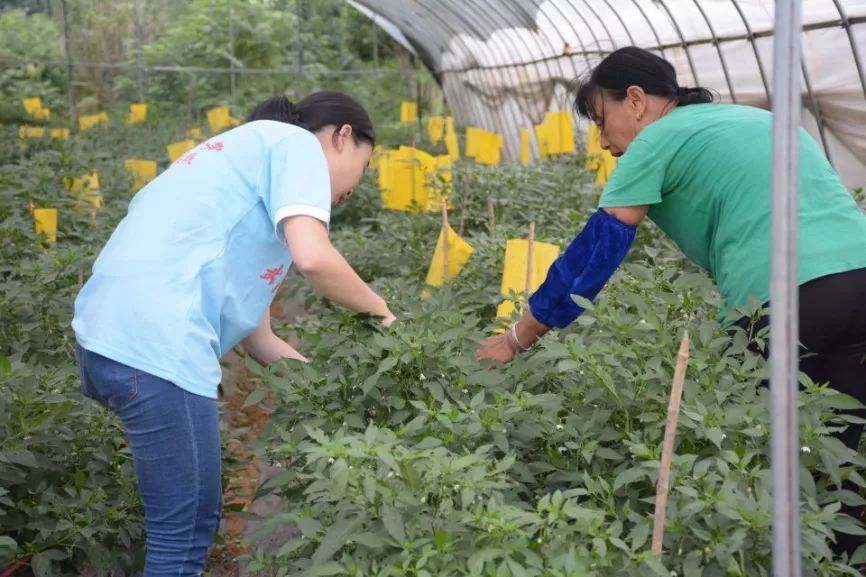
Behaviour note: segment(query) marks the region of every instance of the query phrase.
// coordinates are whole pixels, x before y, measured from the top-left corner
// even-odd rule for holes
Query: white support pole
[[[798,347],[797,221],[799,188],[799,160],[798,156],[801,101],[800,79],[801,69],[801,0],[776,0],[775,8],[773,91],[772,204],[770,355],[771,421],[771,456],[773,495],[773,577],[801,577],[799,502],[799,453],[797,411],[798,387]]]

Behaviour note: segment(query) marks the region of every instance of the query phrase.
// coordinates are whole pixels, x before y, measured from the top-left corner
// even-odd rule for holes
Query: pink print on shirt
[[[205,142],[199,149],[189,152],[178,159],[175,164],[183,163],[189,165],[191,165],[193,161],[200,152],[209,151],[222,152],[224,148],[224,142],[218,141],[216,142]]]
[[[285,268],[284,265],[281,265],[277,268],[267,268],[265,272],[258,277],[265,280],[269,283],[267,284],[272,287],[272,293],[277,291],[279,287],[279,281]]]

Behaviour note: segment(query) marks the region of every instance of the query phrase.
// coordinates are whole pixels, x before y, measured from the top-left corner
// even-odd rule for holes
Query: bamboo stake
[[[462,183],[461,198],[461,210],[458,230],[458,234],[462,236],[464,232],[464,228],[469,184],[471,180],[471,173],[467,173],[464,178]]]
[[[489,235],[493,238],[495,231],[495,219],[494,204],[493,200],[492,195],[488,194],[487,199],[488,224],[489,230]]]
[[[657,487],[653,533],[652,538],[652,553],[661,557],[666,513],[666,506],[669,490],[670,474],[678,417],[680,410],[682,391],[689,355],[689,333],[685,331],[679,348],[668,409]]]
[[[442,246],[443,262],[443,285],[449,281],[449,265],[448,242],[448,230],[449,226],[448,221],[448,217],[447,200],[443,198],[442,201],[442,234],[443,242]]]
[[[527,295],[532,291],[533,269],[533,247],[535,239],[535,223],[530,221],[529,228],[529,232],[527,248],[527,261],[525,283],[525,291]]]

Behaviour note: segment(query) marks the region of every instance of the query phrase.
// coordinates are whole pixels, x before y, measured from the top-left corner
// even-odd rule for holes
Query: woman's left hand
[[[507,332],[489,337],[483,341],[481,346],[475,353],[476,360],[492,360],[501,363],[508,363],[517,355],[518,351],[510,335]]]

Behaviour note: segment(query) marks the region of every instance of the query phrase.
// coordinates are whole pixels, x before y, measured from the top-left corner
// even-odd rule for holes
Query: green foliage
[[[378,207],[375,188],[363,185],[335,224],[334,240],[365,278],[373,278],[402,321],[387,331],[370,320],[335,311],[295,280],[293,297],[305,303],[309,314],[287,329],[298,332],[310,365],[287,362],[276,368],[252,369],[268,392],[274,412],[258,450],[285,471],[265,482],[260,493],[281,495],[289,512],[270,517],[258,537],[289,523],[302,534],[277,550],[251,553],[249,566],[279,575],[670,575],[769,575],[771,502],[768,454],[769,411],[764,360],[748,351],[744,333],[726,334],[714,320],[720,300],[709,278],[689,264],[651,224],[644,228],[628,261],[590,310],[572,328],[546,336],[541,345],[506,367],[481,366],[472,358],[478,342],[493,329],[504,238],[524,235],[528,220],[536,221],[539,240],[566,243],[590,213],[596,192],[573,158],[532,168],[459,166],[457,183],[470,174],[464,235],[476,249],[469,264],[452,285],[431,291],[430,299],[418,299],[439,226],[438,217],[395,213],[369,214]],[[810,383],[801,398],[803,548],[807,575],[847,575],[852,570],[833,559],[826,540],[834,529],[864,531],[857,521],[838,514],[838,499],[863,504],[863,497],[838,489],[843,478],[866,486],[859,473],[866,461],[829,436],[845,423],[831,413],[854,400]],[[662,561],[649,554],[658,463],[677,346],[684,329],[692,335],[691,359],[683,397]],[[497,227],[493,239],[487,230],[486,195],[496,197]]]
[[[21,99],[33,96],[41,96],[43,105],[53,109],[56,115],[64,104],[63,81],[63,70],[57,67],[45,66],[44,62],[61,60],[61,38],[56,23],[46,15],[40,14],[27,15],[23,10],[0,10],[0,59],[29,61],[29,63],[15,66],[7,65],[0,67],[0,118],[6,122],[25,118]]]
[[[256,449],[284,471],[261,486],[260,493],[281,496],[288,512],[268,518],[258,537],[289,524],[302,533],[276,551],[254,550],[249,566],[274,575],[590,575],[770,575],[770,518],[766,366],[748,350],[744,333],[728,334],[714,321],[720,300],[708,277],[685,261],[674,245],[650,224],[641,227],[633,252],[601,296],[571,328],[547,335],[542,344],[507,367],[482,366],[473,359],[478,342],[501,324],[495,318],[505,239],[525,236],[529,221],[536,222],[538,240],[566,245],[589,216],[598,193],[576,157],[525,167],[482,167],[462,161],[455,166],[453,222],[476,250],[456,281],[419,298],[440,225],[439,216],[383,212],[372,174],[358,188],[352,201],[334,211],[332,238],[360,274],[387,298],[402,320],[391,329],[332,308],[294,274],[281,296],[302,304],[306,315],[278,332],[297,332],[311,364],[283,363],[265,370],[250,364],[251,379],[261,386],[247,401],[268,403],[274,414]],[[132,198],[123,158],[154,158],[166,167],[164,144],[178,139],[225,90],[225,85],[202,86],[190,115],[181,122],[172,99],[189,87],[184,83],[166,89],[146,125],[122,128],[117,120],[66,140],[19,141],[14,127],[0,127],[0,424],[0,566],[29,556],[36,575],[77,575],[90,568],[100,575],[140,566],[143,522],[128,451],[116,419],[79,395],[69,324],[79,283]],[[840,514],[837,503],[863,504],[862,496],[839,488],[845,479],[864,489],[864,458],[844,448],[830,435],[846,423],[832,412],[853,406],[853,400],[808,382],[800,400],[803,537],[806,575],[853,575],[827,548],[833,530],[864,532],[860,522]],[[683,396],[662,560],[648,554],[660,448],[677,345],[684,329],[692,335],[691,358]],[[388,76],[372,107],[383,142],[410,143],[417,128],[394,123],[404,78]],[[291,12],[278,21],[251,18],[270,4],[262,0],[240,9],[251,17],[237,38],[253,64],[265,45],[277,41],[279,23],[291,25]],[[62,179],[98,169],[106,205],[93,222],[63,190]],[[61,209],[59,240],[54,247],[32,233],[28,203]],[[207,45],[203,19],[187,21],[197,56],[220,64],[217,43]],[[305,17],[346,27],[346,12],[331,12],[325,2]],[[375,84],[361,78],[340,84],[362,94]],[[495,200],[496,229],[488,230],[487,195]],[[293,55],[290,33],[283,38],[281,59]],[[240,88],[250,94],[274,87],[263,84]],[[340,46],[322,47],[319,54],[340,55]]]

